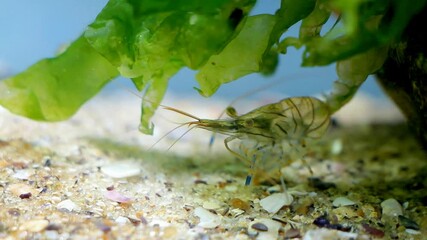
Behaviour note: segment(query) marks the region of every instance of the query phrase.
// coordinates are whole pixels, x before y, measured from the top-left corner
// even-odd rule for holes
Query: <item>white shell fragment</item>
[[[116,217],[115,222],[122,225],[128,223],[130,223],[130,220],[128,218],[121,216],[117,217],[117,219]]]
[[[272,193],[276,192],[280,192],[282,188],[281,185],[276,185],[272,186],[268,188],[267,187],[267,192]]]
[[[268,212],[271,213],[276,213],[284,206],[289,206],[293,201],[293,197],[289,193],[285,192],[281,193],[275,193],[263,199],[259,202],[262,208]]]
[[[382,211],[382,213],[383,215],[395,217],[396,216],[403,215],[403,209],[400,203],[396,200],[392,198],[386,200],[381,203]]]
[[[40,232],[42,231],[48,226],[49,222],[49,221],[42,219],[33,219],[35,220],[30,220],[24,223],[20,226],[20,230],[28,231],[33,232]]]
[[[131,201],[132,199],[123,195],[115,190],[111,190],[104,193],[104,196],[108,199],[112,201],[113,201],[121,203],[126,203]]]
[[[417,235],[421,234],[421,232],[413,229],[406,229],[405,232],[406,232],[413,235]]]
[[[346,232],[328,229],[326,228],[319,228],[321,229],[308,230],[304,236],[303,240],[324,240],[331,239],[348,240],[357,239],[358,234],[356,233]]]
[[[194,215],[200,218],[200,222],[199,222],[198,226],[205,228],[214,228],[220,225],[221,223],[221,217],[201,207],[197,207],[194,212]]]
[[[34,171],[25,169],[26,170],[18,170],[11,176],[17,179],[24,180],[28,180],[29,177],[34,174]]]
[[[218,202],[212,201],[207,201],[203,203],[203,208],[211,210],[215,210],[220,208],[221,206]]]
[[[343,144],[341,139],[336,139],[332,142],[331,149],[331,154],[335,155],[339,155],[342,152],[343,148]]]
[[[79,210],[79,208],[74,202],[69,199],[65,200],[57,204],[57,209],[65,209],[71,212],[71,211],[75,210]]]
[[[132,162],[116,162],[118,163],[114,163],[106,165],[102,167],[101,168],[102,173],[103,173],[113,178],[125,178],[132,177],[137,175],[141,173],[140,165],[136,163]]]
[[[355,205],[355,202],[354,202],[346,197],[339,197],[335,199],[332,204],[333,204],[334,207],[338,207],[347,206]]]
[[[233,208],[235,209],[232,209],[228,212],[232,215],[230,216],[237,217],[245,213],[245,211],[241,209],[237,208]]]

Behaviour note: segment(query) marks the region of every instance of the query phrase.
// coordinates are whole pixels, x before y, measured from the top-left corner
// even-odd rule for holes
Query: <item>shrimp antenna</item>
[[[160,104],[158,105],[168,110],[176,112],[181,114],[192,118],[195,119],[199,120],[200,119],[190,114],[179,110],[172,107],[167,106]],[[142,97],[136,92],[128,88],[124,87],[123,87],[125,90],[136,96],[141,99],[143,100],[141,101],[146,101],[152,103],[154,103],[153,102],[147,99],[145,99]],[[175,122],[170,120],[166,118],[164,118],[169,122],[177,124],[182,124],[180,123]],[[184,125],[186,124],[188,123],[184,123]],[[176,128],[172,130],[172,131],[176,129]],[[163,135],[162,139],[164,137]],[[181,126],[177,127],[178,128]],[[150,148],[151,150],[151,147]]]
[[[155,146],[163,139],[174,131],[181,127],[186,125],[190,123],[183,123],[175,127],[171,130],[170,130],[160,138],[152,145],[150,146],[148,150],[150,150]]]
[[[177,139],[169,146],[167,150],[169,151],[176,143],[180,140],[189,132],[193,129],[197,127],[197,125],[196,125],[192,127],[186,131]]]
[[[197,117],[193,115],[188,113],[175,108],[170,107],[166,106],[162,106],[164,109],[178,113],[194,119],[200,121],[200,118]]]
[[[129,87],[122,86],[123,89],[134,95],[139,98],[143,101],[144,101],[154,104],[154,102],[148,99],[144,98],[137,93],[139,92],[136,92],[128,88]],[[159,105],[159,106],[164,107],[169,107],[161,104],[160,104]]]
[[[191,114],[178,109],[160,104],[158,105],[160,106],[167,110],[172,111],[199,121],[201,119]],[[160,138],[152,145],[149,147],[149,151],[150,150],[158,144],[163,139],[174,131],[181,127],[187,125],[189,125],[194,122],[187,122],[179,125],[169,131]],[[185,132],[175,141],[173,143],[167,150],[169,150],[183,137],[191,130],[198,126],[194,126],[189,129]],[[139,94],[127,88],[123,87],[126,90],[132,94],[143,100],[148,102],[153,103],[153,102],[140,96]]]

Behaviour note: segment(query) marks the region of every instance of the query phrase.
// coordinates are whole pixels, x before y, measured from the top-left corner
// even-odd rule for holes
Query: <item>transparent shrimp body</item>
[[[303,159],[307,152],[307,147],[299,141],[284,141],[271,145],[260,146],[258,142],[247,140],[242,140],[238,146],[238,153],[251,161],[249,165],[250,166],[246,181],[246,185],[250,185],[251,181],[257,184],[264,181],[279,179],[281,175],[281,169],[294,162]]]
[[[252,170],[259,169],[258,165],[263,165],[267,163],[282,164],[284,160],[295,158],[295,153],[302,156],[305,155],[304,147],[306,139],[313,139],[321,137],[327,130],[330,123],[330,114],[329,107],[324,103],[318,99],[313,97],[294,97],[284,99],[276,103],[269,104],[255,109],[245,114],[239,116],[233,108],[228,108],[227,113],[232,119],[224,120],[218,120],[200,119],[189,124],[196,125],[196,127],[223,134],[228,135],[224,142],[227,149],[235,156],[249,163]],[[240,145],[239,150],[233,150],[229,145],[230,142],[237,139],[242,140]]]
[[[226,112],[233,119],[225,120],[217,120],[201,119],[191,123],[197,125],[197,127],[224,134],[229,135],[230,141],[234,139],[251,139],[256,140],[261,143],[267,143],[276,142],[284,140],[300,140],[303,138],[320,138],[326,131],[330,122],[330,115],[328,106],[317,98],[311,97],[294,97],[284,99],[276,103],[266,105],[253,110],[245,114],[238,116],[233,109]]]

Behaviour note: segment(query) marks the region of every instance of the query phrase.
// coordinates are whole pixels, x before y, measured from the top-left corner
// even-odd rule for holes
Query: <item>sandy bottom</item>
[[[277,239],[369,239],[373,238],[420,239],[427,235],[427,158],[405,126],[396,123],[402,118],[397,111],[362,95],[334,117],[338,124],[331,129],[324,138],[309,145],[305,163],[299,158],[279,164],[267,160],[263,170],[257,171],[250,186],[243,185],[250,169],[248,164],[236,159],[226,151],[219,135],[212,148],[207,147],[211,133],[193,129],[168,150],[187,128],[173,132],[153,146],[158,139],[176,126],[176,122],[186,122],[187,118],[161,110],[153,120],[156,125],[155,136],[145,136],[138,132],[139,100],[133,96],[99,96],[87,104],[70,120],[58,123],[41,123],[17,117],[0,108],[0,239]],[[216,118],[227,102],[218,102],[208,107],[200,102],[170,98],[166,102],[201,117]],[[270,153],[261,151],[267,158]]]

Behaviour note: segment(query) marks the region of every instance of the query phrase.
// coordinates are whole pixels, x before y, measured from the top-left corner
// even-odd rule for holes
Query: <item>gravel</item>
[[[255,185],[244,186],[248,166],[232,157],[224,148],[222,136],[217,136],[215,143],[210,150],[208,144],[211,133],[201,130],[192,130],[168,151],[167,150],[187,129],[178,130],[164,138],[153,147],[157,140],[180,122],[189,121],[184,117],[161,110],[153,120],[156,125],[154,136],[145,136],[138,132],[139,100],[132,96],[99,96],[85,105],[71,120],[55,123],[42,123],[18,117],[0,109],[0,228],[0,239],[247,239],[264,239],[293,237],[303,239],[328,239],[334,237],[364,239],[380,236],[403,239],[415,238],[427,235],[427,210],[422,201],[427,198],[421,179],[425,179],[425,156],[407,130],[397,125],[390,126],[368,124],[366,120],[362,126],[351,126],[340,113],[337,118],[342,127],[334,128],[322,139],[311,144],[304,164],[300,158],[285,163],[282,169],[271,168],[282,175],[289,190],[284,191],[279,187],[270,187],[281,182],[267,172],[259,171],[260,177],[254,176]],[[228,102],[217,102],[208,107],[203,102],[168,98],[166,103],[201,117],[215,119]],[[321,216],[328,223],[319,227],[312,223]],[[374,120],[363,111],[365,118]],[[259,179],[269,179],[265,183]],[[313,172],[308,171],[307,163]]]

